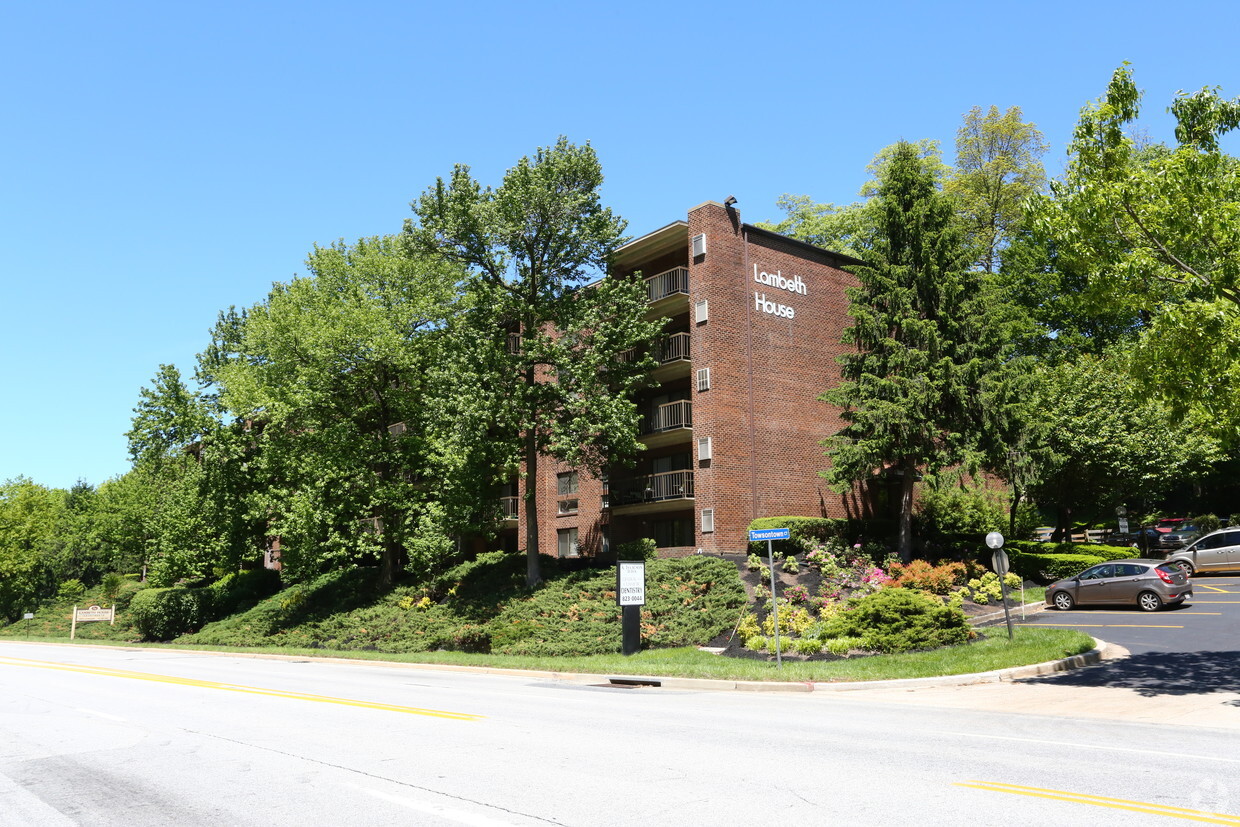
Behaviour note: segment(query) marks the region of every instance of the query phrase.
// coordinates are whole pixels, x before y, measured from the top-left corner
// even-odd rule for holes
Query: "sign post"
[[[770,585],[777,664],[777,668],[782,668],[782,662],[777,595],[776,596],[773,554],[773,540],[780,539],[790,539],[790,528],[781,529],[749,530],[749,542],[766,540],[768,545],[768,564],[770,576]]]
[[[622,653],[627,656],[637,653],[640,648],[640,616],[641,608],[645,603],[645,561],[617,561],[617,601],[622,610]]]
[[[1008,603],[1008,593],[1005,579],[1009,569],[1009,560],[1006,552],[1002,550],[1005,538],[998,532],[990,532],[985,539],[986,544],[994,551],[992,555],[992,565],[999,577],[1005,617],[1010,641],[1014,638],[1013,624]]]

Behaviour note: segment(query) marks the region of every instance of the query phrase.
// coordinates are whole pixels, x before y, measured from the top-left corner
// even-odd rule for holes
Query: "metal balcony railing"
[[[641,434],[651,434],[665,431],[692,427],[692,403],[688,400],[680,400],[656,406],[642,421]]]
[[[646,279],[649,302],[654,302],[675,294],[688,294],[688,288],[689,272],[687,267],[676,267]]]
[[[691,336],[688,332],[670,334],[666,340],[659,345],[655,354],[660,363],[666,363],[690,358],[690,348]]]
[[[518,519],[518,502],[519,498],[515,496],[509,497],[501,497],[501,507],[505,519]]]
[[[693,471],[682,470],[639,476],[612,483],[611,502],[612,507],[634,504],[680,499],[692,499],[694,495],[694,480]]]

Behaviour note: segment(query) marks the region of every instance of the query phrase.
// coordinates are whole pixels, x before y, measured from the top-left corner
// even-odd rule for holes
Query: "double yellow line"
[[[1207,823],[1230,825],[1240,825],[1240,816],[1230,815],[1157,804],[1011,784],[972,780],[965,782],[957,782],[955,786],[1084,804],[1134,812],[1157,815]]]
[[[232,684],[226,683],[99,667],[80,666],[0,656],[0,665],[10,665],[170,684],[321,703],[325,703],[384,711],[427,716],[451,720],[468,721],[482,720],[485,716],[447,711],[357,700]]]

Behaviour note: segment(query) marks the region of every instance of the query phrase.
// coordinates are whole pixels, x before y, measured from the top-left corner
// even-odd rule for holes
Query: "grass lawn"
[[[981,630],[984,637],[965,645],[924,652],[849,658],[831,661],[785,661],[780,668],[773,662],[752,659],[728,658],[688,647],[649,650],[627,657],[618,654],[571,657],[493,655],[456,652],[424,652],[412,654],[394,654],[359,651],[342,652],[274,647],[243,647],[178,646],[174,644],[139,644],[97,641],[92,644],[227,651],[398,662],[464,665],[479,667],[536,670],[553,672],[705,678],[729,680],[846,682],[926,677],[966,674],[1040,663],[1086,652],[1094,646],[1090,636],[1069,630],[1017,628],[1013,642],[1008,640],[1005,626]],[[30,641],[64,643],[65,638],[34,638]]]

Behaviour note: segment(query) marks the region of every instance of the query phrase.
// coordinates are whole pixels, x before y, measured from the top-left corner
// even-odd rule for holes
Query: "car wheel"
[[[1152,591],[1144,591],[1139,594],[1137,601],[1140,608],[1144,611],[1150,612],[1159,610],[1163,605],[1163,601],[1161,597]]]
[[[1052,601],[1056,608],[1063,611],[1071,610],[1074,606],[1075,602],[1072,596],[1066,592],[1060,592],[1053,594]]]
[[[1194,569],[1191,563],[1182,560],[1180,561],[1176,561],[1172,564],[1176,566],[1186,575],[1184,576],[1191,578],[1194,574]]]

